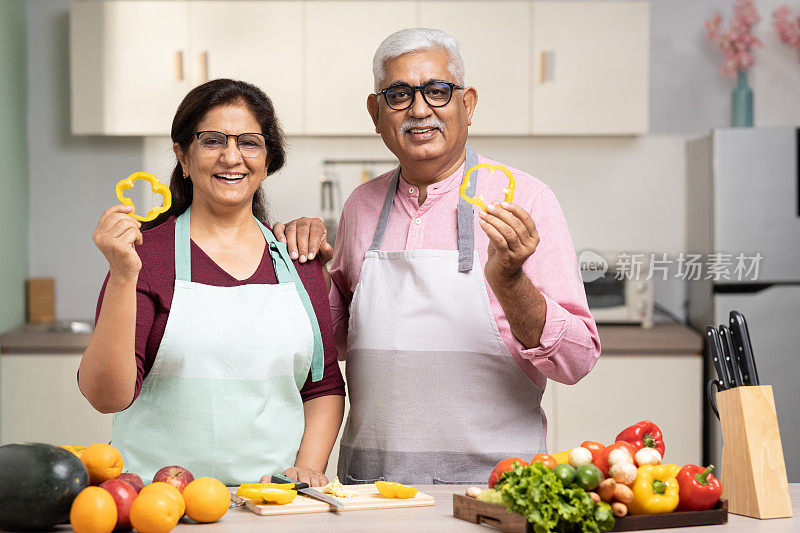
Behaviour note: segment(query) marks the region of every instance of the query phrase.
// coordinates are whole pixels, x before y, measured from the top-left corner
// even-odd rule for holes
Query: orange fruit
[[[154,492],[165,494],[173,504],[180,517],[185,513],[185,501],[183,496],[177,488],[170,484],[163,482],[155,482],[147,485],[140,490],[139,495]]]
[[[80,460],[83,462],[89,474],[91,485],[98,485],[103,482],[111,479],[115,479],[122,473],[123,467],[123,460],[119,451],[111,445],[104,443],[96,443],[87,447],[80,456]]]
[[[195,479],[186,486],[182,494],[185,500],[187,516],[193,520],[204,523],[215,522],[225,515],[230,505],[230,491],[222,482],[214,478],[204,477]]]
[[[182,502],[180,508],[176,503],[175,497],[167,491],[158,489],[147,491],[145,486],[131,505],[130,516],[131,524],[138,533],[167,533],[175,527],[183,514],[181,510]]]
[[[75,533],[109,533],[114,530],[117,520],[117,509],[115,501],[109,492],[102,488],[90,486],[82,490],[75,499],[72,504],[70,512],[70,523]]]

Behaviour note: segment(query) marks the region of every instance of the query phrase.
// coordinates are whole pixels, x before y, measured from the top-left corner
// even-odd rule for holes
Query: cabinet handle
[[[543,83],[550,81],[554,81],[554,60],[555,52],[551,50],[552,51],[542,51],[540,59],[541,65],[541,75],[540,82]]]
[[[200,62],[200,78],[202,82],[208,81],[208,51],[202,51],[199,56]]]
[[[184,68],[183,51],[178,49],[175,54],[175,74],[177,81],[184,81]]]

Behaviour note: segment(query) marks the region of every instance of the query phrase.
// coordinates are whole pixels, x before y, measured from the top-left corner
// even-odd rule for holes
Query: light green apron
[[[283,244],[259,222],[274,263],[278,284],[253,284],[230,287],[209,286],[191,281],[190,246],[190,208],[176,220],[175,244],[176,281],[170,314],[155,361],[143,384],[142,390],[132,405],[114,416],[112,443],[122,453],[125,471],[135,472],[148,482],[162,466],[179,465],[189,469],[195,477],[212,476],[230,486],[257,480],[263,475],[282,471],[294,464],[304,430],[303,402],[299,393],[311,368],[313,381],[321,380],[324,363],[320,331],[310,300]]]

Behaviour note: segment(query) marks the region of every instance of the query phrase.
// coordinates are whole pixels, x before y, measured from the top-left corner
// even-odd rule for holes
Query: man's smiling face
[[[459,158],[463,152],[477,97],[473,88],[454,89],[450,102],[442,107],[430,107],[417,90],[412,105],[406,109],[394,110],[389,107],[382,95],[369,95],[368,108],[376,128],[376,132],[380,133],[386,146],[403,162],[430,160],[453,161]],[[403,83],[412,86],[421,86],[432,80],[456,83],[456,79],[448,69],[449,55],[444,49],[432,49],[404,54],[385,63],[385,73],[380,89]]]

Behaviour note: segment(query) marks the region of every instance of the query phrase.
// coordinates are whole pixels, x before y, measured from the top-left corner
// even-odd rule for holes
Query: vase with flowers
[[[753,49],[762,46],[761,41],[752,34],[754,26],[760,22],[761,18],[752,0],[736,0],[733,16],[727,27],[723,27],[722,16],[718,13],[705,22],[708,40],[714,41],[725,56],[725,60],[720,70],[722,74],[737,79],[737,84],[732,94],[732,126],[753,126],[753,94],[748,84],[747,71],[754,64]]]
[[[780,40],[784,43],[795,49],[798,53],[798,61],[800,61],[800,11],[796,15],[792,13],[792,9],[786,5],[782,5],[773,12],[773,22],[774,28]]]

